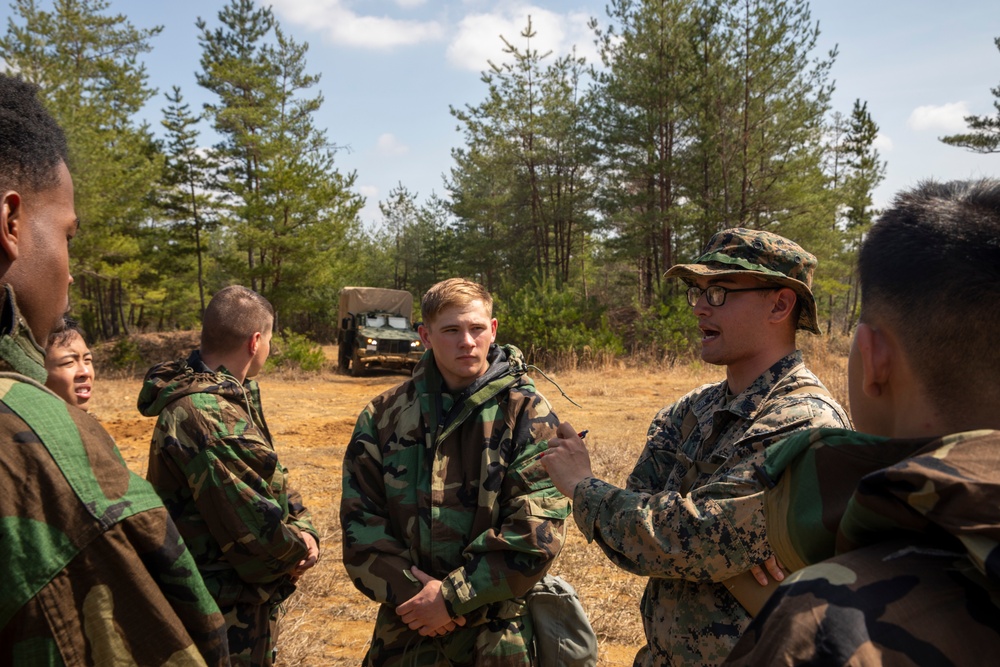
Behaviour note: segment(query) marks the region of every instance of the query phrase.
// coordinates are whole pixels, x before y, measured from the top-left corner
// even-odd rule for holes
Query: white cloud
[[[397,19],[386,16],[363,16],[348,8],[343,0],[271,0],[272,8],[282,19],[310,30],[319,32],[332,43],[344,46],[374,49],[386,49],[417,44],[442,38],[445,31],[440,23],[433,21],[418,21]],[[404,7],[415,7],[423,0],[397,0],[397,4]]]
[[[950,103],[938,106],[932,105],[922,106],[914,109],[907,120],[907,126],[911,129],[919,131],[928,130],[950,132],[962,132],[968,127],[964,120],[965,116],[971,115],[966,102],[962,102]]]
[[[891,152],[893,149],[893,142],[891,138],[881,133],[878,133],[873,143],[873,146],[882,153]]]
[[[384,133],[378,137],[376,144],[376,150],[378,154],[386,156],[393,156],[405,154],[409,152],[409,147],[404,144],[396,137],[390,133]]]
[[[397,5],[402,8],[406,9],[419,7],[425,4],[427,0],[395,0]]]
[[[489,68],[488,59],[499,65],[504,59],[502,37],[522,51],[529,46],[520,33],[526,28],[529,15],[536,36],[530,42],[530,49],[543,53],[551,50],[556,57],[568,54],[575,44],[577,48],[577,55],[586,57],[588,62],[597,63],[597,52],[593,42],[593,35],[587,24],[591,16],[583,12],[569,12],[562,14],[528,4],[516,1],[502,3],[490,13],[470,14],[461,20],[447,51],[447,59],[454,67],[474,71],[483,71]]]

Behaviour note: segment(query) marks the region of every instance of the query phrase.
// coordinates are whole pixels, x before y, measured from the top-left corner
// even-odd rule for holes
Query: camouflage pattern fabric
[[[456,397],[446,391],[430,350],[426,352],[410,380],[375,398],[360,415],[345,456],[341,516],[345,567],[357,589],[381,605],[365,666],[432,665],[499,667],[531,664],[531,624],[523,597],[544,575],[563,545],[570,501],[556,490],[538,459],[558,426],[557,417],[526,375],[520,352],[511,346],[492,347],[488,372]],[[408,570],[414,565],[442,582],[442,591],[452,616],[464,615],[468,625],[438,639],[424,638],[401,622],[394,609],[422,588]]]
[[[151,443],[147,477],[165,504],[196,561],[207,586],[226,618],[233,665],[270,665],[276,636],[275,607],[295,590],[289,573],[307,553],[302,531],[319,538],[299,495],[288,487],[287,472],[278,460],[264,416],[257,382],[249,380],[241,384],[227,372],[209,370],[196,350],[187,361],[171,361],[152,367],[147,374],[138,401],[138,408],[145,416],[158,416]]]
[[[112,439],[94,418],[73,407],[28,377],[25,364],[41,364],[41,353],[17,316],[13,330],[2,334],[0,373],[0,437],[4,451],[0,465],[0,666],[113,664],[143,666],[186,665],[229,665],[223,618],[196,571],[193,560],[161,502],[146,481],[128,471]],[[13,348],[29,353],[6,354]],[[11,308],[8,300],[0,308]]]
[[[843,431],[825,429],[791,438],[768,455],[767,474],[779,482],[768,494],[767,529],[782,532],[782,553],[806,564],[778,588],[726,662],[732,665],[985,665],[1000,648],[1000,470],[997,465],[1000,431],[972,431],[935,439],[893,440]]]
[[[766,448],[794,432],[811,427],[850,425],[843,409],[827,395],[801,390],[821,383],[803,364],[799,351],[777,362],[737,397],[729,397],[726,382],[702,386],[657,414],[649,429],[645,447],[623,490],[593,477],[577,485],[574,496],[574,517],[588,541],[595,541],[614,563],[633,573],[650,577],[640,606],[647,643],[635,657],[635,666],[690,665],[717,665],[725,659],[751,618],[721,582],[749,570],[770,555],[765,533],[762,486],[753,467],[763,462]],[[679,492],[690,459],[721,464],[714,472],[701,472],[686,496]],[[684,419],[692,410],[698,423],[681,443]]]

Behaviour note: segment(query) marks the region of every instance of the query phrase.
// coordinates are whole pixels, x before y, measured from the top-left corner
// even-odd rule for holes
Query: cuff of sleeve
[[[452,618],[463,615],[472,609],[471,604],[475,596],[475,592],[471,584],[465,576],[464,569],[459,569],[454,571],[442,580],[441,591],[447,611]]]
[[[611,485],[597,478],[589,477],[578,483],[573,492],[573,512],[575,521],[588,542],[593,542],[597,529],[597,522],[601,506],[610,490],[616,488]]]

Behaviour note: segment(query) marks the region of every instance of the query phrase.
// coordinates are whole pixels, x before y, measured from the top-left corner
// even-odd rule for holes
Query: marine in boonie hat
[[[820,334],[817,318],[816,302],[811,290],[812,278],[817,262],[814,256],[795,243],[781,236],[769,232],[739,228],[733,228],[718,232],[710,240],[703,253],[694,263],[673,265],[664,276],[685,279],[697,276],[713,276],[744,273],[752,274],[769,282],[788,287],[795,291],[799,298],[800,310],[797,328]]]

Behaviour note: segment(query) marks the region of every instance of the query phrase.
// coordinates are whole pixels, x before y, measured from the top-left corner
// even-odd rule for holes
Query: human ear
[[[430,331],[428,325],[424,324],[420,324],[418,327],[418,333],[423,344],[426,349],[431,349],[432,347],[431,342],[429,336]]]
[[[858,324],[855,336],[855,343],[861,364],[861,388],[868,397],[880,397],[885,391],[891,374],[892,358],[892,350],[891,345],[884,331],[862,322]]]
[[[260,332],[255,332],[251,337],[248,342],[248,352],[251,357],[255,356],[259,348],[260,342],[262,335]]]
[[[0,198],[0,249],[5,255],[8,263],[15,261],[18,256],[18,242],[23,214],[23,203],[20,195],[14,191],[6,191]]]
[[[775,323],[779,323],[788,319],[795,311],[795,306],[797,302],[797,296],[793,289],[787,288],[782,288],[777,291],[777,297],[773,303],[769,320]]]
[[[495,317],[491,321],[491,343],[495,342],[498,325],[498,321]]]

